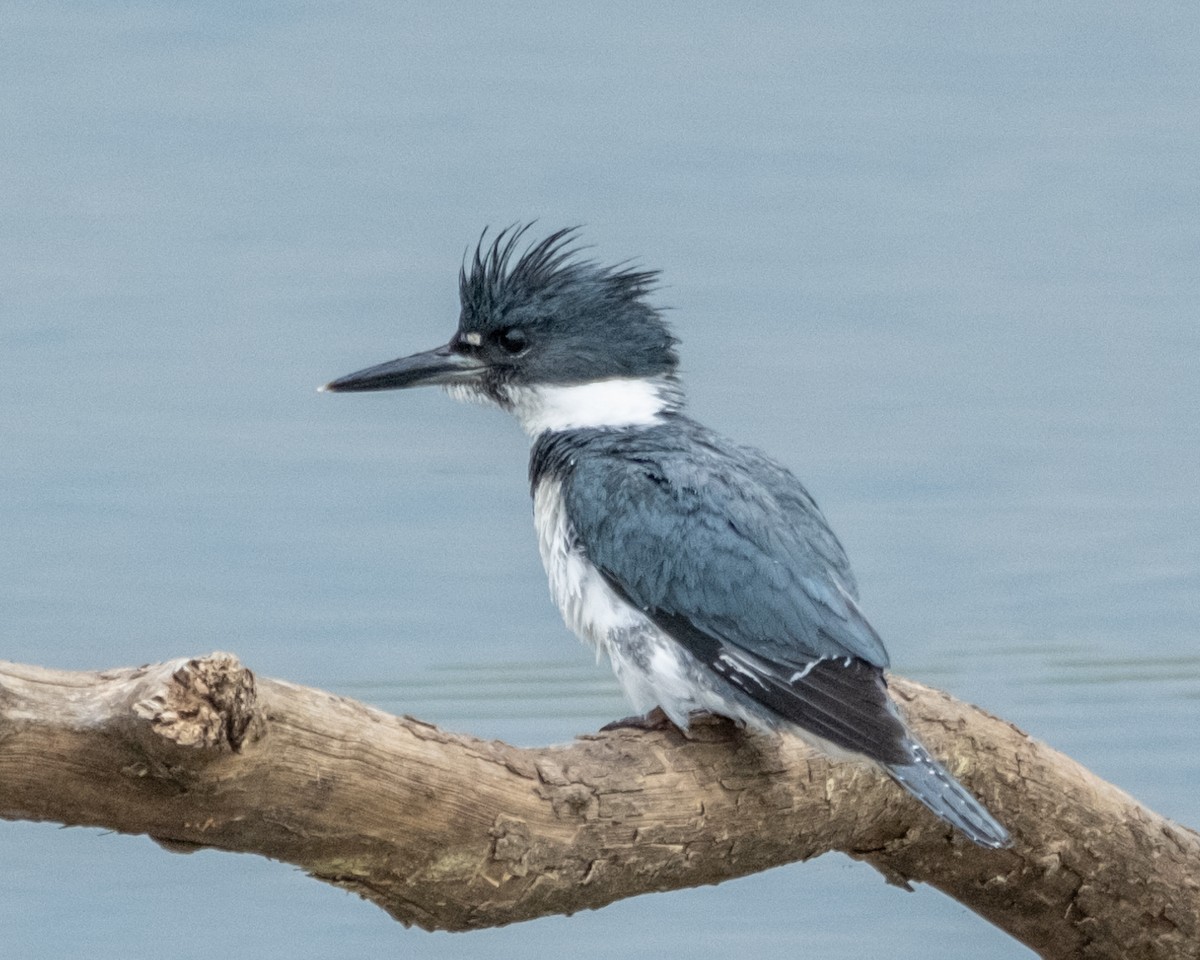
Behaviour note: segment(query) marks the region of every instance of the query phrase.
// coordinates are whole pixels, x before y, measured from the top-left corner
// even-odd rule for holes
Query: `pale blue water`
[[[697,416],[769,449],[805,477],[852,553],[869,613],[888,641],[896,669],[980,703],[1072,755],[1167,815],[1200,824],[1200,553],[1199,112],[1200,17],[1191,5],[1008,4],[989,12],[961,4],[625,5],[585,10],[561,6],[107,3],[0,6],[0,538],[0,657],[65,667],[107,667],[230,648],[261,673],[328,687],[459,729],[527,744],[561,741],[626,712],[612,680],[564,630],[549,602],[529,523],[522,436],[505,418],[428,394],[328,397],[312,389],[334,375],[446,340],[454,324],[458,257],[483,226],[536,217],[547,227],[584,222],[596,256],[662,267]],[[457,937],[403,930],[372,907],[272,862],[210,853],[172,858],[145,839],[0,822],[0,922],[8,958],[180,956],[355,956],[796,957],[908,956],[1010,958],[1028,953],[937,893],[900,894],[867,868],[834,857],[703,890],[635,899],[598,912]]]

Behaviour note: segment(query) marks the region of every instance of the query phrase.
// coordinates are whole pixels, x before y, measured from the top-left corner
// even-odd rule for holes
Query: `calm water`
[[[504,417],[430,395],[318,396],[312,388],[333,376],[447,339],[455,318],[458,257],[483,226],[538,216],[547,227],[584,222],[596,256],[662,267],[697,416],[768,448],[806,478],[855,559],[868,611],[889,643],[896,670],[944,687],[1018,723],[1170,816],[1200,825],[1200,547],[1200,437],[1198,20],[1190,4],[1081,10],[1072,4],[1016,4],[988,14],[958,4],[759,6],[631,5],[591,13],[549,5],[338,5],[145,3],[4,5],[0,11],[0,366],[0,611],[4,659],[92,669],[230,648],[261,673],[323,686],[473,733],[532,745],[565,740],[626,712],[612,680],[564,630],[550,604],[530,528],[522,436]],[[1028,953],[939,894],[900,894],[867,868],[834,857],[702,890],[640,898],[594,913],[458,937],[403,930],[372,907],[275,863],[214,853],[169,857],[146,839],[0,822],[0,921],[7,957],[35,958],[173,955],[510,957],[569,952],[578,957],[860,957],[885,942],[895,956],[1016,958]]]

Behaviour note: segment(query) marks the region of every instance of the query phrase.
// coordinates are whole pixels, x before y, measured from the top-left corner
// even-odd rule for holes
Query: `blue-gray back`
[[[779,663],[803,666],[816,658],[855,657],[882,669],[889,662],[881,640],[857,608],[855,583],[844,550],[808,492],[789,470],[754,449],[733,443],[685,417],[673,413],[659,426],[625,430],[579,430],[541,436],[534,445],[530,463],[531,483],[559,480],[574,533],[586,556],[628,600],[660,621],[681,625],[680,642],[714,642],[733,646]]]

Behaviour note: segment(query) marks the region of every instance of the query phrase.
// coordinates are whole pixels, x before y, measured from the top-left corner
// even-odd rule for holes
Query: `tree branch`
[[[535,750],[476,740],[319,691],[255,676],[228,653],[101,673],[66,672],[0,662],[0,817],[96,826],[150,836],[175,850],[208,847],[263,855],[297,864],[319,879],[358,892],[402,922],[430,929],[469,930],[599,906],[636,894],[711,883],[837,850],[873,865],[893,883],[923,882],[936,886],[1047,958],[1195,958],[1200,937],[1200,835],[1164,819],[1066,757],[997,718],[930,688],[893,676],[890,685],[919,735],[1011,830],[1017,843],[1012,850],[986,851],[965,842],[877,772],[858,763],[831,761],[794,739],[748,734],[721,720],[700,721],[686,738],[675,730],[618,729]]]

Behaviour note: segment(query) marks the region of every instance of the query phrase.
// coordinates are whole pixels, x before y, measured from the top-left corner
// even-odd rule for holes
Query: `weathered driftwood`
[[[715,882],[837,850],[872,864],[894,883],[922,882],[934,885],[1048,958],[1200,957],[1200,836],[1142,807],[1128,795],[1002,720],[919,684],[893,676],[891,686],[921,736],[1013,831],[1014,849],[986,852],[959,838],[882,776],[854,762],[831,762],[797,741],[746,734],[723,721],[700,722],[687,739],[673,729],[622,729],[586,736],[568,745],[523,749],[451,733],[317,690],[256,677],[229,654],[98,673],[66,672],[0,662],[0,816],[145,833],[176,850],[204,846],[263,855],[297,864],[321,880],[354,890],[402,922],[430,929],[469,930],[599,906],[636,894]]]

